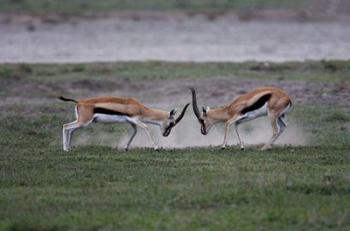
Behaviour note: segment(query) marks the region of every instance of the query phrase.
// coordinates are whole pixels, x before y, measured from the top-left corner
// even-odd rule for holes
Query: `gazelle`
[[[220,122],[225,123],[225,131],[223,144],[220,147],[225,148],[227,144],[227,138],[230,126],[234,124],[235,129],[241,150],[243,150],[244,146],[239,135],[238,126],[241,123],[249,121],[259,117],[267,115],[271,122],[273,134],[271,138],[262,148],[262,150],[269,149],[275,141],[285,129],[287,125],[283,119],[285,115],[292,105],[291,99],[286,92],[279,88],[273,87],[261,87],[242,95],[229,104],[221,108],[213,109],[203,107],[201,114],[198,108],[195,89],[191,87],[192,97],[192,102],[193,110],[201,126],[201,133],[206,136],[213,125]]]
[[[125,148],[126,152],[129,149],[130,145],[137,133],[137,127],[141,128],[145,131],[156,151],[158,147],[146,124],[151,124],[159,126],[164,137],[168,136],[175,125],[178,124],[183,117],[190,103],[185,106],[179,116],[175,119],[176,109],[171,110],[170,112],[147,107],[139,102],[135,99],[131,98],[101,97],[85,99],[77,101],[77,100],[66,98],[61,96],[59,99],[76,103],[75,111],[76,119],[74,122],[68,123],[63,125],[63,150],[68,151],[70,148],[71,138],[72,134],[76,129],[84,127],[93,122],[112,122],[127,123],[131,125],[133,132]]]

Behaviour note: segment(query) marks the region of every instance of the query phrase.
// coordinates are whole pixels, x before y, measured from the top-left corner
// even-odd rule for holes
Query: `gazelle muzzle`
[[[189,102],[188,104],[186,104],[178,118],[175,119],[175,121],[170,122],[168,126],[166,128],[163,134],[164,137],[167,137],[170,133],[173,127],[181,121],[184,116],[187,109],[190,104]]]
[[[201,132],[203,135],[207,135],[208,134],[207,131],[206,126],[203,119],[199,119],[199,121],[201,125]]]
[[[172,121],[167,128],[165,130],[163,134],[164,137],[170,136],[169,135],[172,129],[175,125],[174,121],[173,123]]]

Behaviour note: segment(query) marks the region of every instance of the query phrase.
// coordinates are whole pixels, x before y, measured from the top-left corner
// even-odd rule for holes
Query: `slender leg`
[[[266,150],[271,148],[274,141],[277,139],[281,132],[281,130],[278,124],[278,118],[274,116],[272,116],[270,117],[271,121],[271,124],[273,132],[273,134],[271,138],[261,149],[262,150]]]
[[[74,130],[74,128],[67,128],[66,131],[66,145],[69,149],[71,142],[71,137]],[[76,122],[76,121],[72,123],[65,127],[70,127],[74,125]]]
[[[280,131],[281,133],[286,129],[287,125],[281,116],[280,118],[279,116],[278,120],[278,124],[280,128]]]
[[[235,129],[239,143],[241,151],[242,150],[244,150],[244,145],[242,141],[241,140],[238,129],[238,123],[233,124],[235,125]]]
[[[81,128],[80,125],[79,127],[75,127],[69,130],[68,131],[68,140],[67,138],[68,142],[68,147],[72,146],[71,145],[71,139],[72,135],[77,129]]]
[[[130,145],[137,133],[137,126],[135,124],[131,123],[129,124],[131,125],[133,129],[133,133],[128,142],[125,148],[126,152],[127,150],[128,152],[129,148]]]
[[[277,121],[277,123],[279,127],[278,133],[275,135],[271,141],[271,145],[276,141],[279,136],[283,133],[286,127],[286,124],[280,116]]]
[[[142,128],[143,128],[147,135],[151,141],[152,144],[154,148],[154,150],[158,150],[159,149],[155,142],[155,140],[153,136],[151,134],[147,125],[142,122],[138,120],[135,120],[135,123]]]
[[[221,145],[221,149],[225,149],[227,144],[227,138],[229,130],[231,124],[227,122],[225,125],[225,131],[223,144]]]
[[[69,151],[70,147],[71,140],[71,136],[74,131],[79,128],[83,125],[76,121],[74,121],[74,122],[66,124],[63,125],[63,150],[65,151]]]
[[[63,141],[63,149],[64,151],[68,151],[69,147],[69,145],[68,140],[70,139],[69,128],[75,124],[76,124],[77,121],[73,121],[75,122],[68,123],[63,125],[62,133]]]
[[[279,117],[277,121],[279,127],[279,131],[272,141],[271,144],[272,145],[284,131],[286,128],[286,124],[283,120],[282,117]]]

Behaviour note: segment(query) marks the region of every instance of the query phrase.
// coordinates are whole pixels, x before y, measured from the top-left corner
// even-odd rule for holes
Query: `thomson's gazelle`
[[[133,129],[133,133],[124,149],[128,150],[132,141],[136,135],[138,127],[142,128],[148,136],[155,150],[159,149],[158,148],[146,124],[151,124],[158,125],[160,128],[163,136],[168,136],[175,125],[178,124],[183,117],[189,104],[189,103],[184,107],[180,115],[175,119],[176,110],[174,109],[169,112],[150,108],[143,105],[135,99],[131,98],[101,97],[85,99],[77,101],[77,100],[66,98],[62,96],[58,98],[64,101],[71,101],[76,103],[75,109],[76,119],[74,122],[68,123],[63,125],[63,149],[67,152],[70,148],[71,138],[72,134],[76,129],[87,126],[92,122],[112,122],[129,123]]]
[[[225,129],[224,140],[221,148],[225,148],[227,144],[227,138],[230,126],[234,125],[237,136],[241,148],[243,151],[244,147],[238,132],[238,124],[249,121],[259,117],[267,115],[271,122],[273,133],[271,138],[262,148],[262,150],[270,148],[274,142],[286,128],[286,124],[283,119],[286,113],[292,104],[291,99],[286,92],[279,88],[273,87],[261,87],[242,95],[229,104],[221,108],[213,109],[203,107],[202,113],[201,114],[198,108],[195,89],[191,87],[192,97],[192,104],[194,112],[201,125],[201,132],[203,135],[207,135],[211,127],[215,124],[220,122],[225,123]]]

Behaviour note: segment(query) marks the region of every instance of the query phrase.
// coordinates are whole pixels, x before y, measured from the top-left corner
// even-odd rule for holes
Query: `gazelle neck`
[[[158,123],[158,122],[166,120],[169,116],[169,112],[157,109],[147,108],[145,108],[143,112],[142,119],[143,120],[151,122]]]
[[[224,107],[220,108],[218,108],[209,110],[207,113],[208,117],[212,119],[213,121],[218,122],[226,121],[231,118],[230,117],[230,116],[227,109]]]

